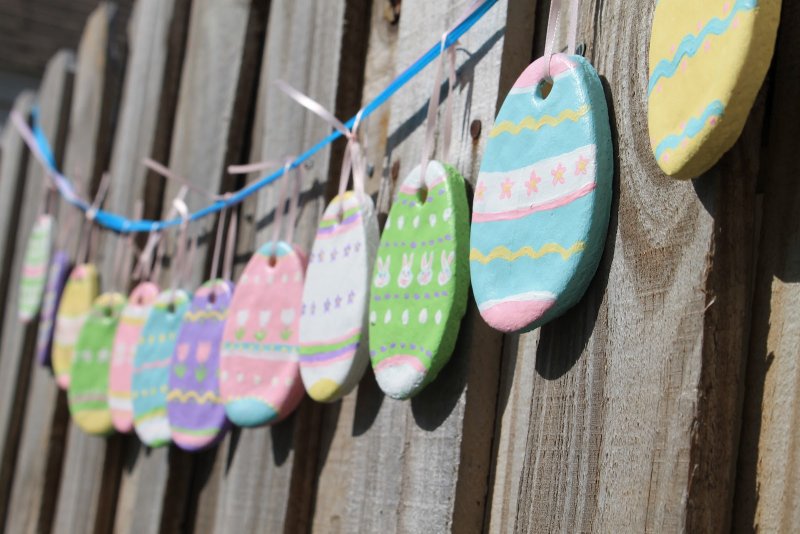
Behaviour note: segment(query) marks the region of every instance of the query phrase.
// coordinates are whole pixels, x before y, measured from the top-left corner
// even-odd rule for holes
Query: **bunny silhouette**
[[[375,287],[380,288],[387,286],[390,282],[390,271],[389,273],[391,257],[387,257],[385,261],[378,257],[377,260],[377,271],[374,278],[374,283]]]
[[[400,274],[398,278],[398,285],[402,288],[406,288],[410,285],[414,278],[412,270],[412,266],[414,258],[414,252],[410,256],[404,253],[403,256],[403,265]]]
[[[452,266],[454,259],[454,252],[452,251],[448,253],[446,251],[442,251],[441,256],[441,271],[438,275],[438,281],[439,285],[444,285],[449,282],[452,277]]]
[[[430,252],[429,254],[422,253],[421,264],[421,271],[417,277],[417,281],[421,286],[425,286],[429,284],[433,278],[432,273],[432,267],[434,259],[434,252]]]

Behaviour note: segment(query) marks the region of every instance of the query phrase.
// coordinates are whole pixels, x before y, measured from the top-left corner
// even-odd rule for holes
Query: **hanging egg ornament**
[[[52,245],[52,236],[53,218],[47,214],[43,214],[38,218],[33,227],[26,248],[22,269],[19,298],[18,313],[20,320],[27,322],[33,319],[39,312],[45,290]]]
[[[167,413],[167,399],[170,365],[184,315],[189,308],[191,300],[189,294],[182,290],[166,290],[160,294],[153,305],[141,333],[136,349],[131,389],[135,432],[146,446],[156,447],[168,444],[172,438]]]
[[[227,416],[234,424],[247,427],[273,423],[283,419],[295,409],[302,399],[304,391],[299,371],[299,330],[306,258],[285,241],[264,244],[251,258],[238,282],[229,310],[223,336],[221,364],[221,392]]]
[[[300,372],[306,390],[311,398],[320,402],[332,402],[347,394],[356,386],[369,363],[368,329],[367,320],[370,283],[375,254],[379,239],[379,230],[372,198],[350,191],[334,198],[323,214],[309,259],[308,270],[306,274],[300,323]]]
[[[657,3],[654,13],[649,52],[648,114],[651,145],[658,164],[666,174],[681,179],[695,178],[713,166],[733,145],[740,135],[771,62],[774,49],[781,8],[781,0],[671,0]]]
[[[215,444],[222,439],[230,426],[220,397],[220,354],[223,331],[234,288],[233,282],[216,279],[204,283],[194,294],[190,307],[184,316],[170,364],[169,389],[167,396],[167,412],[173,441],[184,450],[193,451],[202,450]]]
[[[75,423],[86,433],[94,435],[106,435],[113,431],[111,412],[108,401],[108,394],[109,373],[114,340],[121,312],[126,302],[125,296],[118,293],[104,293],[95,300],[77,339],[73,356],[67,397],[69,409]]]
[[[146,321],[159,292],[158,286],[150,282],[142,282],[135,287],[129,296],[127,304],[120,313],[120,318],[114,340],[109,378],[108,399],[114,427],[118,432],[127,433],[133,431],[133,406],[131,398],[132,381],[136,348]]]
[[[585,58],[574,55],[555,54],[550,58],[541,58],[525,69],[504,101],[489,136],[475,191],[472,220],[470,262],[473,290],[481,315],[491,327],[504,332],[533,329],[558,316],[579,301],[595,273],[605,244],[612,196],[613,155],[608,112],[602,84],[594,68]]]
[[[93,303],[99,292],[99,276],[96,267],[91,264],[80,264],[72,270],[66,283],[59,305],[56,320],[52,351],[52,363],[56,381],[60,388],[65,390],[69,387],[71,366],[76,342],[81,329],[91,310]]]
[[[51,354],[57,313],[66,282],[72,267],[69,257],[64,251],[55,251],[50,263],[46,287],[40,313],[39,326],[37,335],[36,352],[36,358],[38,363],[43,366],[51,366]]]
[[[429,161],[424,178],[420,166],[413,169],[402,183],[387,220],[377,253],[372,282],[369,313],[369,344],[371,361],[379,387],[390,397],[403,400],[412,397],[433,380],[451,356],[466,309],[469,284],[469,274],[467,260],[469,237],[469,210],[464,179],[454,168],[436,161]]]

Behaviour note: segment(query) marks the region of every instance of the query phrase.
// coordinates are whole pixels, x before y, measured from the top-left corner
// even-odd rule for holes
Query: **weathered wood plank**
[[[800,377],[797,359],[800,342],[800,318],[796,310],[800,289],[800,259],[798,246],[800,231],[796,214],[800,205],[800,190],[793,177],[800,173],[800,162],[797,158],[797,140],[800,135],[800,110],[794,103],[800,87],[800,37],[790,22],[798,19],[800,8],[797,3],[783,2],[782,7],[782,22],[779,32],[768,108],[769,116],[763,144],[764,163],[759,188],[763,196],[763,216],[754,294],[750,346],[746,375],[746,393],[738,465],[736,495],[733,518],[734,531],[790,532],[800,524],[800,467],[797,457],[800,446],[800,428],[797,424],[800,404]]]
[[[67,176],[82,178],[93,193],[109,163],[124,63],[124,21],[115,6],[103,1],[88,19],[78,52],[67,145],[62,169]],[[56,532],[105,532],[111,529],[117,494],[122,440],[118,437],[106,439],[89,436],[70,424],[54,522]],[[77,242],[77,231],[75,236],[69,236],[67,247],[74,247]],[[75,209],[62,203],[60,213]]]
[[[399,402],[383,397],[370,373],[360,384],[351,416],[348,398],[342,403],[341,419],[333,437],[322,442],[335,444],[326,462],[327,449],[320,451],[323,462],[314,521],[315,531],[433,532],[481,530],[491,449],[491,433],[484,430],[491,422],[499,368],[500,336],[486,329],[472,304],[462,326],[462,335],[452,359],[434,383],[411,402]],[[499,2],[461,41],[458,62],[459,81],[451,97],[455,98],[454,145],[451,160],[469,181],[476,179],[483,139],[474,142],[468,133],[471,120],[490,122],[495,113],[499,68],[507,53],[504,38],[507,2]],[[388,158],[400,179],[420,161],[427,100],[432,91],[433,68],[427,69],[391,100],[387,145]],[[395,54],[395,71],[405,68],[435,40],[469,3],[461,1],[437,2],[403,1]],[[326,421],[329,426],[336,420],[332,417]]]
[[[171,169],[210,193],[225,192],[236,186],[238,181],[226,173],[227,165],[241,161],[244,153],[255,101],[255,92],[265,30],[268,4],[265,0],[193,0],[191,8],[188,35],[169,161]],[[214,459],[218,450],[189,456],[173,446],[167,455],[159,451],[155,459],[163,464],[169,458],[169,470],[151,471],[158,487],[164,487],[160,530],[173,531],[177,528],[211,529],[217,494]],[[192,230],[200,239],[194,262],[184,283],[187,290],[193,290],[209,277],[216,217],[209,217],[192,225]],[[167,212],[180,184],[168,183],[165,188],[163,213]],[[187,203],[193,209],[206,205],[210,199],[191,193]],[[162,272],[162,286],[168,286],[171,275],[170,268]],[[140,479],[141,491],[148,491]]]
[[[18,323],[17,310],[18,288],[25,244],[17,245],[21,234],[28,235],[36,214],[36,206],[25,210],[22,203],[26,196],[26,177],[30,156],[27,148],[10,120],[4,128],[0,142],[2,157],[0,164],[0,249],[2,256],[0,263],[0,300],[3,304],[0,314],[0,345],[3,349],[0,356],[0,453],[0,523],[5,520],[19,441],[21,418],[24,407],[29,366],[22,360],[21,347],[25,329]],[[13,109],[28,121],[36,96],[33,92],[25,91],[16,98]],[[21,379],[25,381],[24,385],[19,384]]]
[[[55,497],[60,477],[67,421],[66,397],[55,386],[50,370],[38,366],[34,361],[33,352],[19,347],[15,349],[8,348],[8,354],[18,354],[24,365],[30,365],[32,369],[23,419],[19,450],[15,464],[13,485],[6,523],[6,530],[10,532],[49,532],[53,518]],[[41,125],[48,138],[52,140],[54,156],[58,164],[62,161],[67,127],[75,62],[74,54],[67,50],[61,50],[48,63],[39,91],[39,105]],[[36,162],[29,165],[27,180],[30,192],[26,191],[25,206],[34,206],[39,202],[34,189],[46,179],[44,168]],[[25,329],[38,332],[38,322]]]
[[[280,160],[309,146],[330,131],[326,124],[293,102],[273,85],[274,80],[283,79],[341,116],[354,113],[358,105],[363,65],[364,28],[368,13],[362,0],[327,2],[273,0],[271,4],[259,92],[258,108],[250,160]],[[274,532],[307,530],[310,513],[319,416],[319,408],[305,401],[297,413],[281,424],[268,428],[242,430],[226,441],[217,458],[218,465],[224,463],[216,509],[215,530],[219,532],[257,530]],[[330,148],[316,155],[302,185],[300,218],[294,240],[308,251],[324,202],[329,172]],[[275,183],[243,206],[237,257],[246,260],[257,247],[271,238],[271,228],[279,185]]]
[[[588,43],[588,55],[604,79],[616,144],[615,198],[606,249],[599,271],[582,301],[561,318],[530,334],[507,336],[496,426],[497,461],[494,473],[490,531],[725,531],[729,528],[742,387],[742,366],[747,330],[755,204],[754,190],[759,161],[757,146],[763,106],[757,105],[741,141],[710,173],[692,182],[677,182],[662,175],[650,153],[646,117],[647,46],[653,2],[635,6],[620,0],[583,7],[579,35]],[[539,55],[544,43],[537,39]]]
[[[168,160],[188,24],[190,0],[141,0],[135,4],[128,31],[130,45],[117,134],[111,161],[111,183],[106,207],[116,212],[131,215],[135,199],[143,199],[147,218],[157,218],[161,215],[163,180],[151,174],[142,164],[142,159],[147,156],[159,161]],[[168,449],[149,450],[140,444],[134,435],[125,438],[125,449],[114,526],[115,532],[158,532],[164,517],[164,506],[180,499],[177,491],[170,491],[169,480],[173,473],[172,468],[188,476],[189,458],[176,452],[173,463]],[[118,283],[113,277],[116,261],[112,253],[105,258],[102,271],[109,281]],[[107,250],[116,252],[119,236],[109,234]],[[139,236],[141,245],[146,236]],[[118,289],[125,291],[127,286]]]

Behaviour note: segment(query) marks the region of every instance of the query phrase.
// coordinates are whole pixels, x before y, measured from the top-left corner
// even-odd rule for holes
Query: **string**
[[[177,236],[174,266],[171,278],[171,282],[170,293],[174,302],[175,293],[184,275],[184,267],[187,262],[186,252],[189,217],[189,212],[188,207],[182,198],[177,198],[173,200],[172,205],[180,216],[182,222],[179,228],[179,232]]]
[[[71,204],[84,211],[89,210],[89,204],[75,194],[72,183],[56,169],[49,143],[39,124],[38,112],[33,112],[33,129],[23,123],[13,122],[33,152],[37,153],[37,159],[52,172],[53,180],[60,194]],[[341,131],[335,130],[296,158],[289,169],[281,169],[254,182],[235,192],[226,200],[217,200],[211,204],[189,215],[189,220],[194,221],[220,211],[228,206],[239,204],[245,199],[282,176],[289,170],[296,168],[343,135]],[[438,42],[400,74],[380,93],[358,113],[365,120],[414,77],[438,57],[441,52],[441,46]],[[95,216],[96,224],[117,232],[151,232],[177,226],[183,222],[180,218],[171,218],[163,220],[139,220],[131,221],[116,213],[98,210]],[[450,29],[445,45],[446,49],[452,45],[481,19],[499,0],[484,0],[472,3],[461,23]],[[348,128],[352,128],[356,120],[355,116],[344,123]]]
[[[556,32],[557,32],[562,12],[562,0],[551,0],[546,38],[545,52],[543,57],[547,58],[546,65],[546,78],[551,79],[550,68],[554,48]],[[569,22],[567,54],[574,54],[576,50],[577,34],[577,26],[580,4],[579,0],[565,0],[570,3]]]
[[[365,195],[366,173],[366,159],[357,133],[362,117],[361,111],[356,115],[353,127],[349,128],[322,105],[296,89],[282,80],[278,80],[274,83],[286,94],[300,104],[327,122],[333,128],[347,138],[347,144],[345,151],[340,174],[338,196],[344,195],[352,171],[354,190],[360,199]],[[340,203],[340,217],[344,208]]]
[[[455,45],[450,46],[447,50],[447,61],[445,54],[445,45],[447,38],[447,31],[441,37],[441,59],[434,78],[433,90],[429,102],[426,123],[426,132],[422,155],[420,174],[423,181],[426,174],[427,167],[434,144],[436,126],[440,101],[440,90],[441,82],[444,72],[445,63],[449,64],[448,75],[449,93],[445,109],[443,141],[443,158],[446,162],[449,158],[452,137],[453,93],[455,86]]]
[[[236,240],[238,228],[238,213],[234,213],[237,209],[236,207],[232,207],[228,210],[229,216],[229,224],[227,240],[225,247],[225,252],[223,268],[223,279],[227,281],[232,280],[232,276],[234,257],[234,253],[236,246]]]
[[[92,255],[92,248],[91,243],[94,233],[94,223],[97,213],[105,198],[109,185],[109,173],[103,173],[99,186],[92,205],[85,211],[85,218],[89,227],[82,232],[81,239],[78,250],[79,252],[77,257],[79,262],[86,263]]]

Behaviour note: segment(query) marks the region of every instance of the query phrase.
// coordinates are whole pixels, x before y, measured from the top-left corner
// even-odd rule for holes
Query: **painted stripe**
[[[151,361],[142,363],[133,369],[133,373],[137,374],[145,372],[152,370],[156,370],[165,368],[170,365],[170,357],[167,357],[161,360]]]
[[[230,365],[236,365],[235,360],[245,360],[266,361],[279,362],[296,361],[298,357],[296,350],[289,352],[257,351],[237,349],[236,351],[223,352],[222,357],[226,362],[231,362]],[[223,364],[228,365],[228,363]]]
[[[201,395],[192,390],[185,391],[174,389],[167,394],[167,401],[177,401],[183,403],[187,403],[191,400],[198,404],[203,405],[209,403],[218,404],[222,402],[221,398],[213,391],[207,391]]]
[[[361,327],[356,327],[341,335],[332,338],[321,340],[314,340],[313,342],[303,341],[302,340],[300,350],[301,354],[312,353],[321,350],[331,350],[340,347],[345,344],[349,344],[357,341],[361,334]]]
[[[350,224],[357,219],[360,211],[358,207],[346,209],[342,215],[342,219],[340,222],[337,217],[324,217],[320,222],[319,226],[320,230],[325,229],[330,229],[339,225]]]
[[[505,133],[512,135],[516,135],[525,130],[536,131],[546,126],[555,127],[566,121],[577,122],[583,117],[588,114],[589,108],[586,104],[576,109],[566,109],[562,111],[557,115],[546,115],[539,117],[527,116],[518,122],[506,120],[499,123],[494,126],[489,134],[489,138],[497,137]]]
[[[192,429],[171,424],[170,426],[173,436],[180,436],[184,438],[192,439],[202,437],[212,437],[218,435],[221,429],[215,427],[211,427],[200,429]],[[205,444],[208,440],[205,439],[200,441]]]
[[[568,152],[546,158],[510,171],[500,172],[480,172],[475,192],[473,221],[488,220],[502,220],[519,217],[532,212],[561,206],[589,192],[596,186],[596,145],[590,144],[579,147]]]
[[[648,95],[652,93],[659,81],[663,78],[670,78],[676,73],[681,61],[685,58],[691,58],[697,54],[706,38],[712,35],[722,35],[729,29],[735,17],[739,12],[756,10],[758,4],[757,0],[737,0],[730,12],[724,19],[713,17],[698,34],[689,34],[683,37],[672,58],[660,60],[651,73],[648,86]]]
[[[354,220],[349,222],[343,220],[343,223],[333,227],[323,228],[319,229],[316,235],[316,238],[321,240],[330,239],[336,236],[347,233],[358,227],[358,220]]]
[[[479,302],[478,306],[481,313],[495,306],[512,302],[543,301],[555,301],[556,295],[547,291],[532,291],[530,292],[522,293],[498,299],[490,300],[483,302]]]
[[[227,311],[200,310],[195,312],[185,312],[183,319],[184,322],[197,322],[212,319],[223,321],[227,318]]]
[[[306,365],[312,365],[315,363],[328,363],[339,360],[345,359],[345,357],[351,357],[356,351],[358,347],[358,343],[354,343],[334,350],[309,354],[301,354],[300,359],[301,364]]]
[[[428,369],[417,357],[409,355],[395,355],[381,360],[375,367],[375,372],[379,373],[391,367],[404,366],[409,366],[421,373],[426,373]]]
[[[691,139],[698,135],[706,126],[709,120],[721,117],[724,113],[724,106],[720,100],[715,100],[708,104],[699,117],[692,117],[686,124],[685,128],[678,134],[672,134],[665,137],[655,148],[655,155],[657,159],[661,159],[665,151],[678,149],[684,139]]]
[[[585,244],[582,240],[572,244],[569,248],[565,248],[561,245],[557,243],[548,243],[536,250],[529,246],[524,247],[514,252],[502,245],[494,248],[488,255],[484,255],[481,251],[473,248],[470,253],[469,261],[476,261],[484,265],[492,261],[500,259],[508,262],[512,262],[524,257],[528,257],[534,259],[538,259],[549,254],[559,254],[566,261],[575,254],[582,252],[585,248]]]
[[[340,362],[344,362],[352,360],[355,355],[357,350],[357,346],[355,346],[350,350],[341,352],[337,355],[331,356],[329,358],[313,361],[308,361],[301,359],[301,364],[302,368],[306,369],[318,367],[327,367]]]
[[[495,213],[482,213],[474,212],[472,220],[475,223],[480,223],[496,221],[503,221],[517,219],[527,216],[533,213],[555,209],[566,205],[592,192],[596,188],[596,183],[585,184],[582,188],[560,198],[541,204],[505,212]]]

